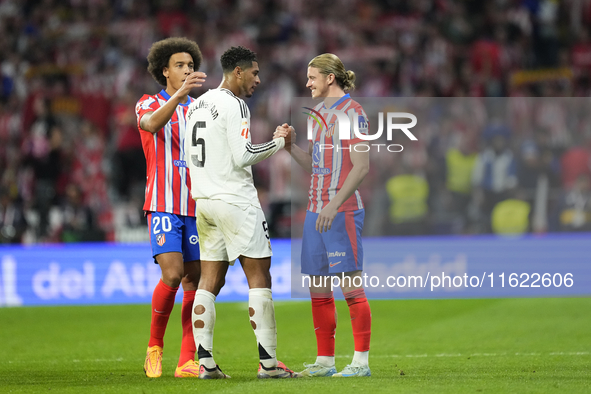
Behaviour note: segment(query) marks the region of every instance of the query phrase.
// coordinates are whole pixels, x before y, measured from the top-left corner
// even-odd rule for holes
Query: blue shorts
[[[363,269],[363,251],[361,239],[365,212],[361,209],[356,211],[338,212],[332,224],[331,229],[326,232],[321,233],[315,229],[318,214],[307,210],[303,232],[301,263],[301,272],[305,274],[325,276],[361,270]]]
[[[184,262],[200,260],[199,239],[197,230],[195,217],[185,216],[168,213],[158,212],[152,212],[147,215],[148,225],[150,233],[152,252],[154,258],[159,254],[171,252],[178,252],[182,253]]]

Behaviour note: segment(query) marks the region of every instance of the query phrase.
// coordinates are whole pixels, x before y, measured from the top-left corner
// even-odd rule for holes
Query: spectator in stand
[[[288,151],[282,150],[271,156],[269,169],[270,173],[269,196],[269,209],[270,213],[269,218],[269,233],[271,237],[288,238],[291,236],[291,168],[292,162]]]
[[[456,136],[456,146],[449,149],[445,155],[446,171],[446,188],[451,194],[451,209],[458,222],[454,227],[455,233],[463,233],[468,223],[469,217],[469,212],[472,196],[472,172],[476,163],[477,155],[473,148],[474,143],[471,143],[471,137],[467,134],[462,134],[458,133]]]
[[[518,182],[516,170],[516,164],[514,156],[507,144],[511,134],[509,129],[505,125],[493,123],[486,127],[483,133],[483,138],[488,141],[489,146],[482,152],[477,157],[472,176],[472,182],[475,189],[475,193],[476,203],[479,208],[482,215],[484,227],[484,231],[491,232],[490,221],[491,213],[497,203],[508,198],[512,190],[514,190]]]
[[[62,171],[63,159],[62,142],[63,140],[61,128],[56,125],[51,126],[51,129],[46,131],[45,126],[38,122],[35,122],[30,139],[26,143],[28,153],[25,159],[25,165],[32,168],[35,179],[35,205],[39,212],[40,216],[40,230],[41,234],[45,234],[48,223],[48,216],[50,207],[55,203],[58,193],[58,183]]]
[[[98,241],[104,240],[104,235],[98,228],[95,222],[96,220],[91,209],[83,203],[83,198],[80,188],[74,184],[69,184],[66,188],[64,200],[60,205],[51,208],[49,215],[50,241],[54,241],[67,242]]]
[[[114,114],[114,129],[116,141],[116,151],[114,154],[114,161],[112,173],[112,177],[114,185],[119,197],[124,200],[128,200],[132,198],[131,192],[136,185],[145,183],[146,166],[141,139],[139,133],[137,132],[136,119],[133,109],[135,104],[135,100],[131,91],[127,91],[123,97],[116,103],[113,110]]]
[[[27,227],[27,224],[22,206],[22,204],[16,200],[15,195],[5,188],[0,188],[0,244],[9,243],[20,243]]]
[[[567,190],[573,186],[577,178],[581,176],[591,177],[591,151],[588,146],[588,142],[587,145],[580,143],[583,139],[577,139],[571,147],[565,151],[561,158],[561,170],[562,186]]]
[[[429,186],[423,175],[414,174],[407,170],[402,170],[402,173],[391,178],[387,181],[385,186],[391,202],[389,211],[390,215],[390,225],[387,231],[389,234],[402,236],[411,235],[418,235],[427,233],[428,225],[428,208],[427,201],[429,194]]]
[[[581,175],[578,176],[569,191],[565,191],[561,199],[560,218],[560,222],[562,231],[591,231],[591,180],[588,175]]]
[[[111,204],[108,195],[106,179],[106,174],[103,168],[103,161],[105,156],[106,144],[104,137],[97,126],[90,121],[84,120],[81,124],[79,134],[74,141],[74,152],[72,160],[71,178],[73,182],[80,186],[84,205],[88,206],[93,212],[96,217],[96,223],[103,231],[107,233],[108,238],[111,239],[109,233],[111,229],[110,217]]]

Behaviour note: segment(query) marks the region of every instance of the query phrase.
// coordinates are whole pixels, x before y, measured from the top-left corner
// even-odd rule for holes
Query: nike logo
[[[155,309],[154,308],[154,312],[161,314],[162,314],[166,313],[163,311],[159,311]]]
[[[339,261],[335,263],[331,263],[329,264],[331,268],[332,267],[333,267],[341,263],[343,261]]]
[[[316,330],[320,329],[320,327],[317,327],[313,330],[317,331]]]
[[[176,121],[174,122],[170,122],[170,124],[175,124],[179,122],[180,121]]]

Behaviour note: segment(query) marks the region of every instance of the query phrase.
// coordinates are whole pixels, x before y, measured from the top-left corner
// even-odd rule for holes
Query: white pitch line
[[[453,353],[441,353],[429,355],[430,354],[412,354],[402,355],[398,354],[382,355],[371,355],[370,358],[424,358],[435,357],[439,358],[444,357],[492,357],[515,356],[542,356],[546,355],[553,356],[559,355],[570,356],[586,356],[591,354],[590,352],[555,352],[545,353],[535,352],[521,353],[523,352],[509,353],[473,353],[469,354]],[[353,355],[336,355],[337,358],[349,358]]]

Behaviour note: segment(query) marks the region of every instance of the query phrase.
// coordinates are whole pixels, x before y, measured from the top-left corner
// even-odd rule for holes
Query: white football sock
[[[205,290],[200,289],[196,291],[192,312],[193,334],[199,358],[199,363],[210,369],[217,367],[212,354],[213,342],[213,333],[216,319],[215,304],[216,296],[210,292]]]
[[[257,288],[249,290],[249,311],[250,321],[254,331],[258,344],[260,361],[265,368],[272,368],[277,366],[276,352],[277,342],[276,323],[274,313],[274,307],[271,289],[267,288]]]
[[[369,351],[361,352],[355,351],[354,354],[352,364],[356,366],[367,366],[368,364],[368,357]]]
[[[317,356],[317,358],[315,364],[318,364],[325,367],[331,367],[335,366],[335,357],[333,356]]]

